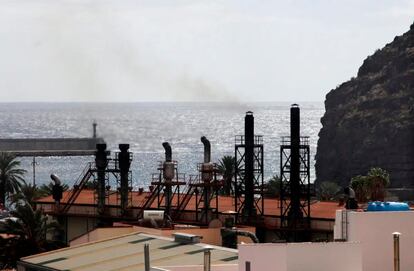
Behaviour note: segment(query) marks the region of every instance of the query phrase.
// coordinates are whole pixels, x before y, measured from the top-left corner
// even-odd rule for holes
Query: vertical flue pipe
[[[399,243],[400,235],[402,235],[398,232],[394,232],[393,234],[394,246],[394,271],[400,271],[400,247]]]
[[[202,137],[201,138],[201,142],[203,143],[204,147],[204,163],[210,163],[211,161],[211,145],[208,139],[204,136]]]
[[[120,151],[118,155],[118,161],[120,172],[120,185],[121,205],[121,209],[124,215],[128,206],[129,197],[129,173],[131,162],[129,148],[129,144],[119,144],[119,147]]]
[[[211,271],[211,250],[210,248],[206,248],[204,252],[204,271]]]
[[[145,271],[150,271],[150,260],[149,245],[150,244],[146,243],[144,245],[144,257]]]
[[[249,222],[255,214],[254,199],[254,121],[253,112],[247,111],[245,118],[245,177],[244,183],[245,189],[244,214]]]

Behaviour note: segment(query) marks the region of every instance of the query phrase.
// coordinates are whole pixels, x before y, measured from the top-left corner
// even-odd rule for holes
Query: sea
[[[214,163],[226,155],[234,155],[235,136],[244,134],[244,116],[247,111],[253,111],[255,120],[255,134],[264,136],[264,179],[267,180],[280,173],[279,161],[281,138],[290,134],[290,102],[237,103],[154,102],[143,102],[140,103],[0,103],[0,138],[92,137],[92,123],[97,122],[97,136],[103,137],[112,153],[118,150],[118,143],[128,143],[133,154],[132,171],[133,188],[146,187],[150,184],[152,174],[157,172],[158,163],[164,159],[164,150],[161,143],[167,141],[171,144],[173,159],[178,161],[178,171],[188,176],[197,174],[197,164],[203,161],[203,146],[199,138],[204,135],[210,140],[212,148],[212,159]],[[38,185],[50,182],[50,174],[56,174],[67,184],[72,185],[78,178],[87,163],[94,160],[94,156],[72,156],[70,157],[36,157],[34,168],[32,157],[19,158],[22,168],[26,169],[25,180],[29,183],[33,182],[33,167],[35,170],[35,181]],[[301,108],[301,136],[310,136],[311,160],[311,181],[315,179],[314,158],[321,124],[320,120],[324,113],[324,106],[322,102],[304,102],[299,104]]]

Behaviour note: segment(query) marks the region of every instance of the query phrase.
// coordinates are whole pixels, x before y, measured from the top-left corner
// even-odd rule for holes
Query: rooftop
[[[196,244],[185,244],[174,242],[174,239],[139,233],[134,233],[118,237],[96,242],[89,243],[44,253],[27,257],[21,259],[21,264],[29,268],[31,267],[37,270],[81,270],[85,271],[90,270],[144,270],[144,243],[149,243],[150,249],[150,260],[153,267],[203,265],[203,252],[207,247],[211,248],[211,261],[212,265],[237,264],[238,256],[237,250],[220,247],[212,246],[200,243]]]
[[[313,218],[328,219],[335,219],[335,211],[344,207],[338,206],[338,202],[333,202],[315,201],[311,206],[311,215]],[[94,190],[82,190],[74,204],[77,205],[95,205]],[[265,215],[280,215],[279,200],[277,199],[269,199],[265,198]],[[234,211],[234,198],[230,196],[219,196],[219,211],[224,212],[229,210]],[[150,193],[148,192],[140,193],[136,191],[132,191],[132,207],[139,207]],[[109,199],[108,205],[117,205],[117,197],[115,193],[108,197]],[[192,197],[185,210],[195,210],[195,197]],[[36,201],[39,203],[54,203],[52,196],[49,196]],[[68,196],[69,192],[65,190],[61,203],[65,204],[65,200]],[[157,208],[155,200],[151,207],[152,208]],[[213,208],[215,208],[215,202],[211,203]],[[181,197],[185,197],[182,193]]]

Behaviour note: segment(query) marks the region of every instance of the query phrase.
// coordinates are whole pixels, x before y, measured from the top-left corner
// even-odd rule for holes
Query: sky
[[[256,1],[230,0],[215,1],[179,0],[0,0],[0,102],[130,102],[153,101],[222,101],[226,102],[279,101],[324,101],[325,95],[338,85],[356,75],[359,67],[366,57],[408,30],[414,19],[414,0],[311,0]]]

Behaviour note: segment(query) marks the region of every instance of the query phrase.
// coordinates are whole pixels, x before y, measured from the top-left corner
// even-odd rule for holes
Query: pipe
[[[211,145],[209,140],[204,136],[202,137],[201,138],[201,142],[203,143],[204,147],[204,163],[210,163],[211,161]]]
[[[129,171],[131,162],[129,148],[129,144],[119,144],[119,148],[120,152],[118,154],[118,161],[120,172],[120,184],[121,206],[121,210],[124,214],[125,213],[128,206],[128,202],[129,200],[128,196],[129,192]]]
[[[393,233],[394,245],[394,271],[400,271],[400,248],[399,241],[401,233],[397,232],[395,232]]]
[[[102,215],[105,211],[105,201],[106,189],[105,191],[106,185],[106,177],[105,179],[106,174],[106,170],[108,163],[108,154],[106,150],[107,145],[105,144],[96,144],[96,148],[97,150],[95,153],[95,164],[97,171],[97,179],[98,183],[97,188],[97,204],[98,214]]]
[[[207,247],[206,249],[205,247],[204,254],[204,271],[210,271],[211,269],[211,248]]]
[[[53,174],[51,174],[50,177],[55,184],[55,185],[59,185],[61,184],[61,180],[60,179],[57,175]]]
[[[292,104],[290,111],[290,143],[291,147],[290,164],[290,177],[289,184],[291,193],[290,202],[290,209],[288,213],[289,223],[292,227],[296,227],[296,225],[300,224],[300,220],[302,219],[303,215],[301,208],[301,197],[300,199],[301,191],[301,179],[300,170],[301,164],[300,159],[300,107],[296,104]]]
[[[256,213],[254,202],[254,119],[253,112],[247,111],[245,117],[245,154],[244,152],[245,160],[245,175],[244,177],[245,195],[243,214],[246,218],[249,221],[253,219]]]
[[[256,235],[248,231],[235,230],[236,235],[248,237],[255,243],[259,243],[259,240]]]
[[[150,271],[150,258],[149,245],[150,244],[146,243],[144,245],[144,257],[145,271]]]
[[[171,162],[172,160],[172,150],[170,144],[167,142],[163,142],[162,145],[164,147],[165,151],[165,161],[167,162]]]

